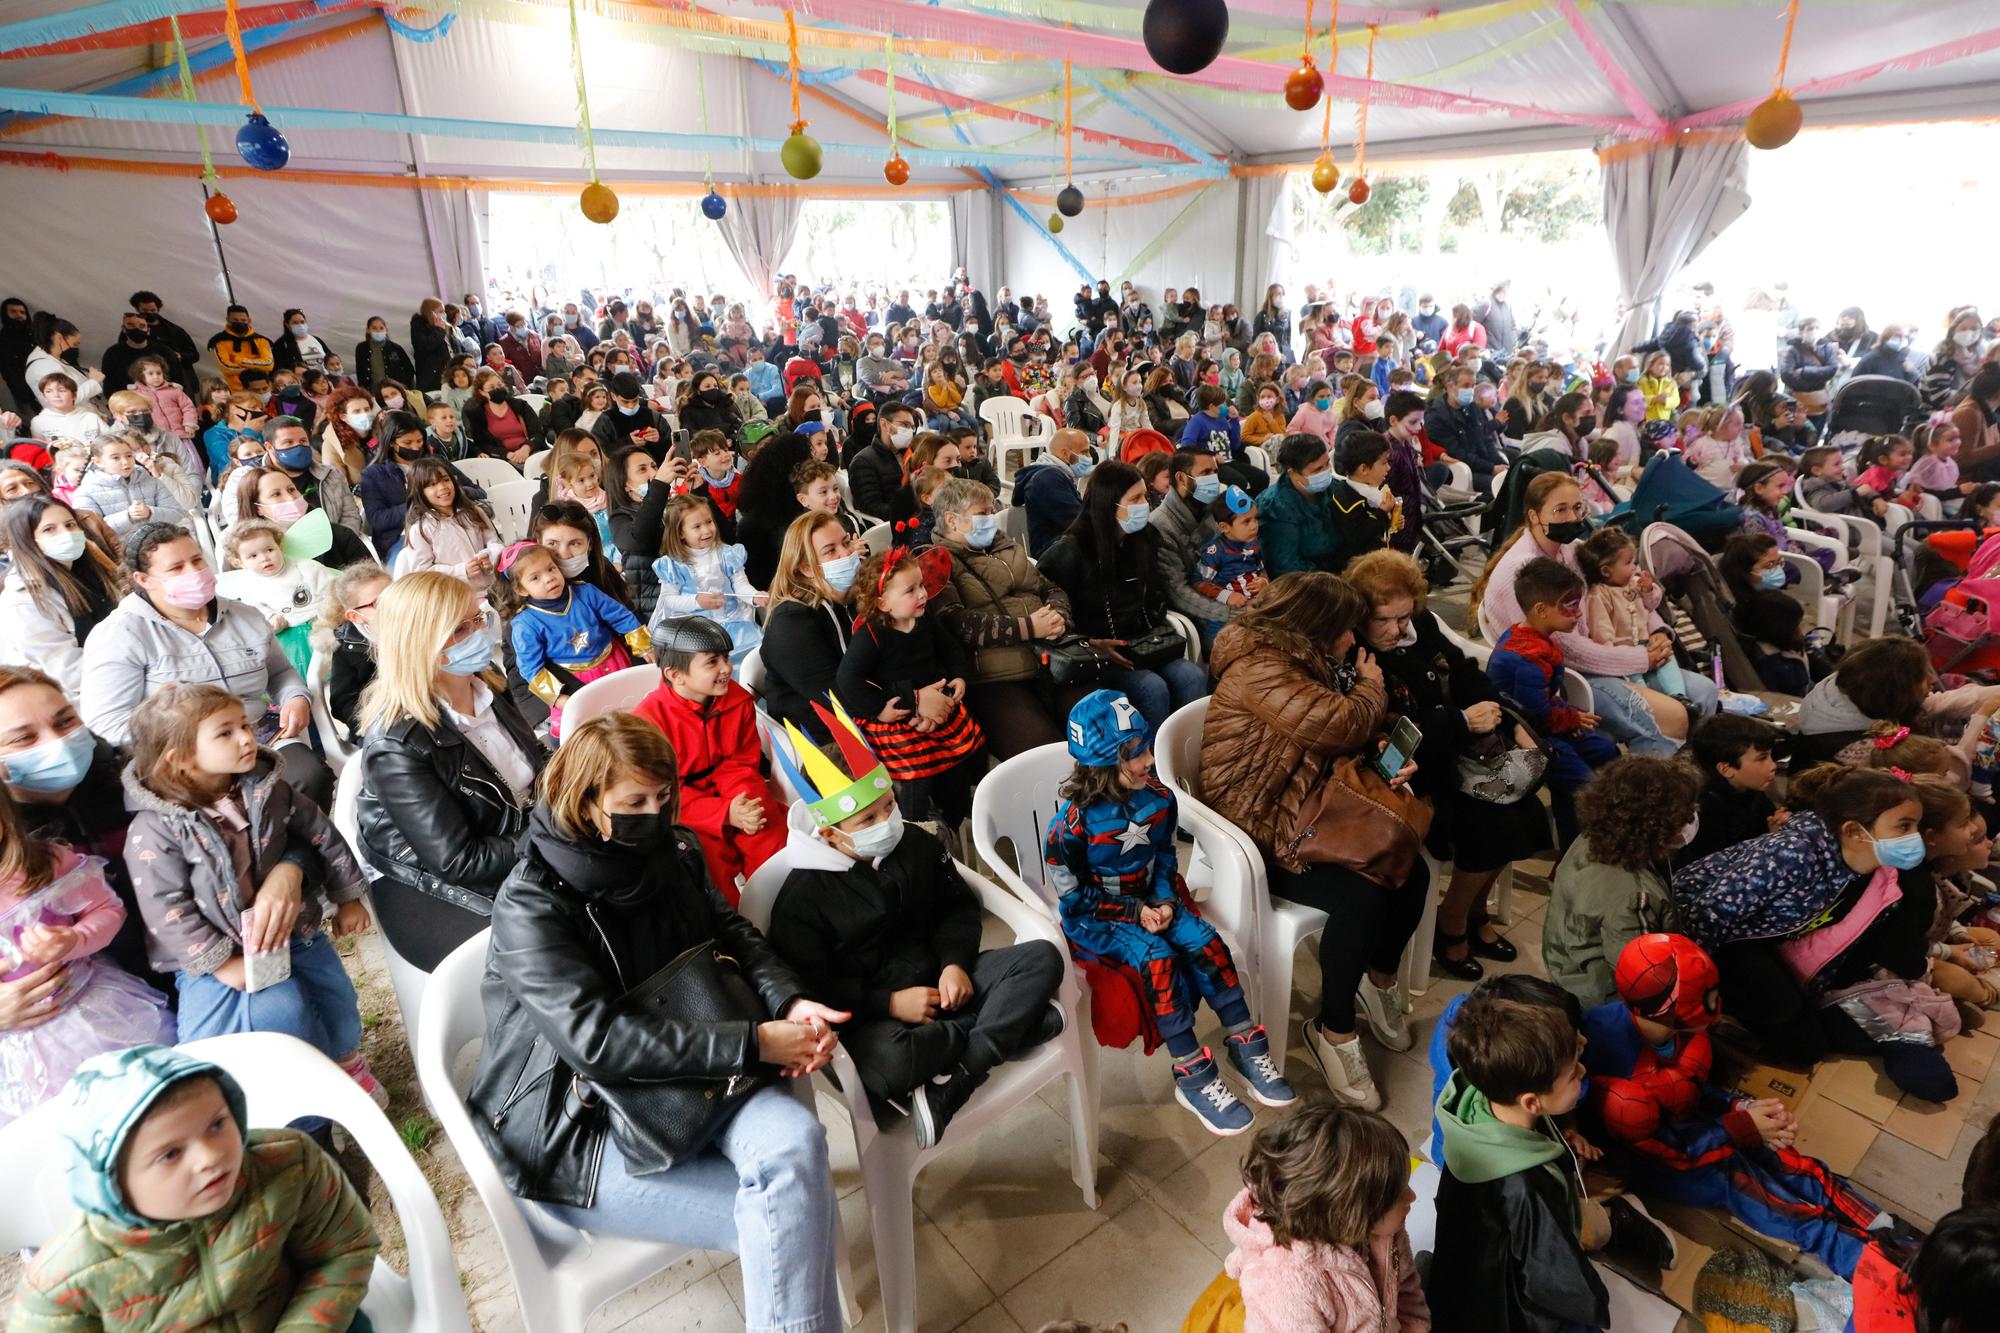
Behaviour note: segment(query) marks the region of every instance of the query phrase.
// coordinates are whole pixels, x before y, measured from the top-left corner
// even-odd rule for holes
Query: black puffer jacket
[[[565,1110],[574,1076],[599,1084],[770,1073],[758,1059],[757,1021],[679,1022],[637,1014],[621,999],[688,949],[711,941],[736,962],[771,1014],[783,1013],[805,990],[756,929],[735,913],[709,884],[695,834],[677,826],[669,852],[645,853],[602,842],[570,843],[554,832],[545,807],[536,807],[521,846],[522,857],[494,903],[483,995],[487,1026],[479,1067],[468,1100],[474,1122],[510,1191],[523,1199],[591,1207],[608,1119],[603,1107]]]
[[[367,735],[363,749],[364,781],[357,808],[363,852],[376,870],[400,884],[481,916],[489,915],[496,892],[518,860],[516,844],[526,825],[527,811],[515,803],[508,786],[480,753],[443,714],[433,729],[408,717]],[[548,755],[506,691],[494,691],[492,706],[499,721],[539,773]]]

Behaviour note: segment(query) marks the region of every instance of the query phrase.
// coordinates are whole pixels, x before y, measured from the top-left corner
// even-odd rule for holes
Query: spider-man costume
[[[1867,1228],[1881,1211],[1818,1160],[1788,1148],[1767,1147],[1746,1108],[1750,1100],[1707,1082],[1714,1058],[1705,1027],[1715,1020],[1716,969],[1706,954],[1686,937],[1655,934],[1635,938],[1620,955],[1615,977],[1621,999],[1589,1010],[1583,1020],[1590,1088],[1586,1104],[1612,1138],[1633,1150],[1644,1186],[1685,1204],[1723,1208],[1762,1234],[1786,1240],[1813,1254],[1844,1279],[1851,1276],[1864,1247]],[[1678,1029],[1663,1047],[1655,1047],[1640,1033],[1635,1019],[1643,1017]]]

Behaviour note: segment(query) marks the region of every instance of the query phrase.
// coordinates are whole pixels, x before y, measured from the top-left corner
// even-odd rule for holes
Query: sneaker
[[[353,1079],[380,1109],[386,1111],[390,1103],[390,1095],[374,1076],[364,1056],[357,1054],[341,1066],[343,1072]]]
[[[1232,1064],[1245,1081],[1250,1095],[1263,1105],[1276,1107],[1288,1105],[1296,1100],[1296,1093],[1280,1071],[1272,1057],[1266,1028],[1260,1024],[1243,1032],[1228,1036],[1225,1045]]]
[[[961,1068],[952,1073],[938,1076],[912,1093],[911,1110],[917,1146],[921,1150],[928,1150],[940,1142],[952,1118],[970,1099],[973,1094],[986,1080],[986,1074],[975,1075]]]
[[[1358,1035],[1339,1042],[1332,1040],[1317,1023],[1307,1023],[1308,1050],[1318,1066],[1329,1089],[1342,1102],[1367,1110],[1379,1110],[1382,1104],[1381,1095],[1372,1078]]]
[[[1388,990],[1380,989],[1364,973],[1357,986],[1356,1007],[1379,1042],[1391,1051],[1402,1052],[1410,1050],[1414,1043],[1399,995],[1393,984]]]
[[[1238,1099],[1222,1077],[1209,1049],[1204,1046],[1197,1056],[1186,1063],[1174,1063],[1175,1100],[1195,1114],[1211,1133],[1224,1137],[1236,1135],[1251,1129],[1255,1113]]]
[[[1651,1217],[1640,1200],[1631,1195],[1620,1195],[1610,1199],[1604,1204],[1612,1232],[1605,1248],[1617,1248],[1663,1270],[1673,1269],[1678,1259],[1677,1246],[1671,1233]]]

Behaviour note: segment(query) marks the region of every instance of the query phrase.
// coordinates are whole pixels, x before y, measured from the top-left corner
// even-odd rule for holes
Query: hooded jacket
[[[250,906],[234,871],[230,850],[213,816],[160,795],[143,784],[130,764],[122,774],[126,804],[135,812],[124,846],[125,863],[148,928],[148,950],[156,970],[208,975],[242,950],[242,912]],[[365,878],[348,845],[323,812],[279,776],[279,756],[266,750],[236,789],[247,819],[251,858],[247,880],[256,887],[285,860],[300,864],[306,878],[294,938],[309,938],[321,923],[320,893],[339,903],[359,899],[367,888]]]
[[[793,803],[788,814],[786,855],[792,868],[773,904],[769,932],[771,944],[798,971],[814,997],[865,1019],[888,1018],[892,993],[907,987],[935,987],[945,966],[957,965],[971,975],[980,950],[981,914],[979,902],[958,872],[942,842],[921,827],[909,824],[894,849],[874,863],[854,860],[815,835],[811,817],[803,803]]]
[[[228,1073],[171,1048],[143,1045],[93,1059],[71,1083],[69,1188],[81,1213],[39,1252],[21,1284],[7,1327],[17,1333],[67,1333],[80,1327],[125,1332],[211,1327],[247,1333],[313,1333],[347,1326],[366,1293],[378,1244],[366,1207],[335,1163],[304,1134],[287,1128],[247,1132],[244,1095]],[[226,1203],[207,1216],[155,1225],[132,1211],[118,1180],[118,1163],[134,1130],[169,1087],[200,1076],[215,1079],[246,1143],[238,1178]]]
[[[218,596],[209,605],[210,624],[199,636],[166,619],[140,591],[128,594],[88,638],[84,646],[79,708],[92,732],[115,745],[130,745],[130,718],[149,694],[168,682],[216,684],[242,699],[251,718],[262,717],[268,706],[308,696],[303,680],[284,654],[264,616],[242,603]]]
[[[1261,1333],[1426,1333],[1433,1326],[1405,1230],[1391,1237],[1369,1237],[1367,1248],[1302,1241],[1279,1245],[1269,1224],[1258,1217],[1251,1193],[1246,1187],[1227,1205],[1222,1218],[1225,1237],[1236,1247],[1225,1261],[1225,1271],[1241,1285],[1247,1321]]]
[[[1203,730],[1201,749],[1203,799],[1290,871],[1302,866],[1278,855],[1307,799],[1318,790],[1335,758],[1364,750],[1379,731],[1387,706],[1383,687],[1363,678],[1345,692],[1339,689],[1324,658],[1316,653],[1302,659],[1263,641],[1239,622],[1223,628],[1214,645],[1210,665],[1217,682]]]
[[[712,839],[724,836],[731,801],[744,794],[777,808],[762,768],[762,753],[753,697],[732,679],[721,698],[697,703],[681,697],[667,682],[657,686],[632,712],[661,731],[672,745],[679,771],[678,814],[681,822],[701,836]]]
[[[1489,1100],[1454,1070],[1436,1107],[1444,1146],[1441,1178],[1436,1202],[1437,1228],[1431,1273],[1437,1285],[1427,1288],[1433,1326],[1440,1330],[1481,1330],[1485,1333],[1565,1333],[1578,1327],[1604,1329],[1609,1327],[1608,1293],[1578,1241],[1584,1190],[1572,1154],[1546,1117],[1538,1129],[1517,1128],[1495,1118]]]
[[[1619,999],[1612,975],[1621,950],[1640,934],[1677,931],[1676,916],[1664,863],[1634,871],[1596,860],[1588,832],[1572,843],[1555,871],[1543,934],[1543,960],[1549,980],[1576,996],[1586,1009]]]
[[[136,464],[128,478],[117,478],[93,465],[83,473],[72,497],[74,507],[101,515],[114,532],[123,538],[135,529],[148,523],[168,523],[184,526],[189,521],[180,503],[157,478]],[[152,511],[143,523],[130,517],[128,512],[133,503],[143,503]]]
[[[1781,940],[1806,931],[1835,903],[1857,875],[1843,859],[1839,840],[1815,812],[1796,813],[1775,831],[1728,848],[1680,869],[1673,878],[1673,894],[1683,931],[1710,952],[1743,940]]]

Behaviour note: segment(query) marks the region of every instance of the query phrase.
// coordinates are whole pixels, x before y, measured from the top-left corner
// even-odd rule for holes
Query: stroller
[[[1645,524],[1636,538],[1641,566],[1654,576],[1666,594],[1661,610],[1675,627],[1676,642],[1702,665],[1712,677],[1718,658],[1722,667],[1717,683],[1739,692],[1765,692],[1765,684],[1743,647],[1734,624],[1735,601],[1709,553],[1686,532],[1667,522]],[[1682,630],[1683,623],[1692,630],[1692,637]]]
[[[1893,376],[1864,375],[1848,378],[1832,395],[1824,443],[1851,455],[1867,438],[1898,433],[1919,415],[1919,393],[1917,387]]]
[[[1742,510],[1727,500],[1725,493],[1692,471],[1677,451],[1657,453],[1649,460],[1629,500],[1613,509],[1605,521],[1619,525],[1638,539],[1653,525],[1666,523],[1692,539],[1706,552],[1719,552],[1730,535],[1742,529]]]

